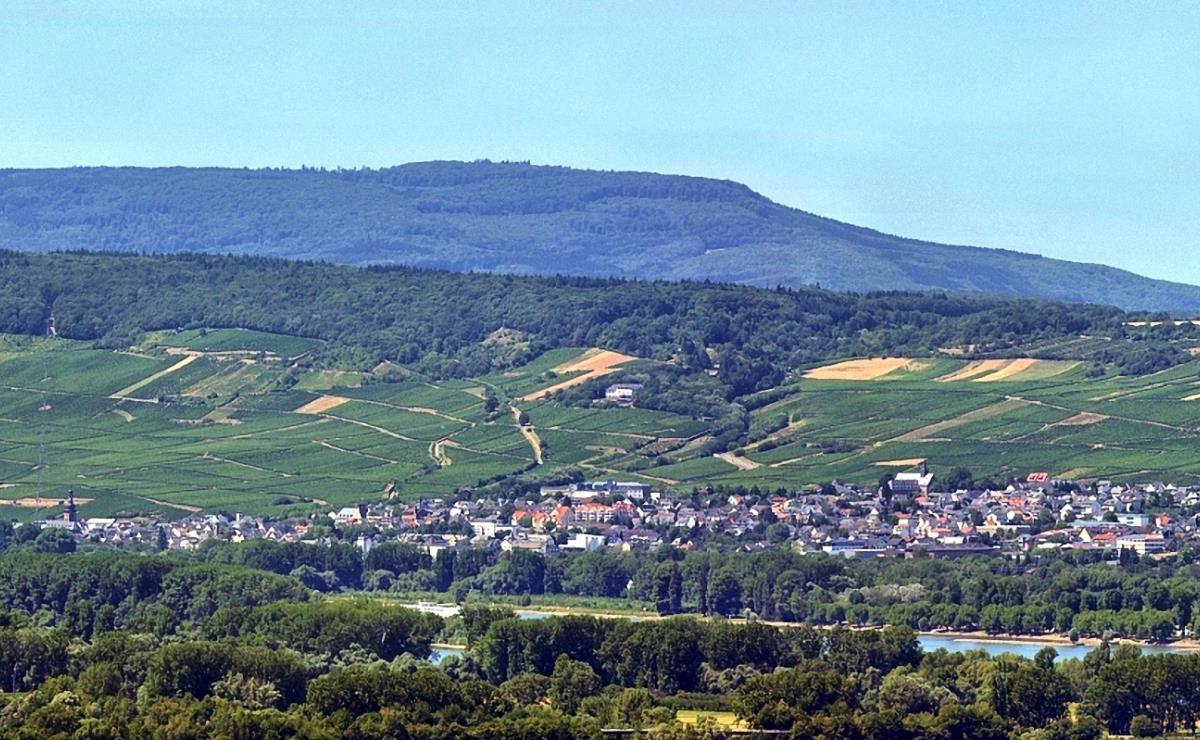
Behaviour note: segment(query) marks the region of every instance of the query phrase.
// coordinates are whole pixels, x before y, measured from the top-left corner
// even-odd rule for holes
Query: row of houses
[[[68,530],[82,539],[120,546],[195,549],[210,540],[237,542],[255,539],[290,542],[331,540],[348,527],[370,532],[360,544],[364,549],[381,540],[402,538],[424,546],[432,555],[447,547],[494,546],[550,553],[620,548],[694,547],[715,536],[725,536],[748,548],[788,547],[805,552],[823,552],[849,557],[950,557],[1058,550],[1127,550],[1150,556],[1171,551],[1200,534],[1200,488],[1153,484],[1133,486],[1100,481],[1081,489],[1035,473],[1000,490],[935,491],[933,476],[925,469],[896,476],[887,487],[864,489],[836,481],[820,490],[768,495],[756,492],[719,495],[708,489],[687,496],[669,495],[641,482],[605,480],[543,487],[533,499],[518,501],[428,498],[409,503],[393,501],[339,508],[324,515],[278,519],[202,513],[170,522],[141,517],[78,519],[72,506],[65,517],[40,524]]]

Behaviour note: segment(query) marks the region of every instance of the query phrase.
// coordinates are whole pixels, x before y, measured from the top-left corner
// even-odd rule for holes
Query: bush
[[[1135,737],[1158,737],[1161,733],[1158,724],[1148,717],[1144,715],[1137,715],[1133,719],[1130,725],[1130,732]]]

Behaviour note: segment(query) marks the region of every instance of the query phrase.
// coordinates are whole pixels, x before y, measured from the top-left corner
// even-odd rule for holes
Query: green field
[[[753,480],[771,484],[818,483],[836,478],[863,483],[878,479],[882,474],[912,468],[898,463],[925,458],[935,473],[959,466],[1000,479],[1039,470],[1067,478],[1109,478],[1119,480],[1160,480],[1195,484],[1200,476],[1200,364],[1191,363],[1145,377],[1087,378],[1080,367],[1046,377],[1038,367],[1010,380],[945,382],[940,376],[909,380],[838,381],[801,379],[788,397],[753,412],[758,425],[790,423],[766,445],[746,445],[745,457],[760,467],[719,476],[715,480]]]
[[[150,334],[135,352],[114,352],[67,341],[0,338],[0,501],[32,504],[3,506],[4,517],[29,520],[59,511],[40,498],[60,498],[69,487],[88,502],[80,507],[83,516],[154,512],[176,518],[198,509],[280,515],[380,499],[385,486],[395,481],[404,499],[443,495],[533,468],[535,455],[507,408],[489,418],[484,410],[484,389],[498,379],[516,395],[548,367],[581,354],[583,349],[558,351],[508,378],[437,382],[383,382],[367,373],[325,369],[304,370],[297,380],[287,358],[303,354],[310,340],[236,330]],[[692,434],[702,428],[688,418],[653,411],[564,409],[544,402],[524,403],[549,438],[543,469],[550,473],[579,465],[603,477],[631,475],[591,458],[627,453],[656,435]],[[327,395],[347,399],[315,413],[299,413],[301,408]]]
[[[1141,378],[1086,377],[1083,367],[1068,364],[980,365],[952,358],[922,361],[872,380],[800,378],[751,416],[752,441],[724,460],[703,453],[707,423],[686,416],[642,409],[565,407],[549,400],[525,401],[523,395],[559,380],[546,371],[580,355],[585,348],[555,350],[512,372],[476,379],[385,382],[370,373],[324,368],[305,370],[284,358],[302,355],[311,340],[235,330],[151,334],[135,351],[113,352],[70,341],[0,337],[0,500],[34,504],[5,506],[5,515],[24,520],[56,511],[37,502],[75,488],[85,516],[151,511],[175,518],[199,509],[278,515],[377,500],[393,481],[404,499],[442,495],[536,468],[532,444],[516,426],[509,402],[527,413],[545,456],[539,474],[579,470],[587,477],[636,479],[683,491],[703,482],[795,487],[838,479],[867,484],[925,459],[936,473],[960,466],[998,480],[1036,470],[1063,477],[1200,482],[1200,361]],[[486,415],[483,398],[489,389],[503,401],[497,413]]]

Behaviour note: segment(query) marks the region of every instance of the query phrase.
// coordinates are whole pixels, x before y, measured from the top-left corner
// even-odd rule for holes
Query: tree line
[[[901,625],[920,630],[944,629],[1021,635],[1068,634],[1078,637],[1119,637],[1163,641],[1200,631],[1200,552],[1187,548],[1176,559],[1160,561],[1127,553],[1115,566],[1100,553],[1047,554],[1020,560],[980,557],[951,561],[930,559],[852,559],[780,549],[751,553],[740,552],[735,543],[715,544],[685,553],[672,547],[653,552],[594,552],[545,555],[527,550],[443,550],[435,560],[415,545],[397,542],[375,544],[365,558],[350,544],[327,547],[258,541],[238,544],[214,544],[201,549],[198,558],[290,575],[319,591],[365,590],[398,593],[441,592],[446,600],[467,601],[477,598],[563,596],[616,598],[651,607],[661,615],[686,614],[764,619],[808,624],[868,626]]]
[[[1105,731],[1146,736],[1191,728],[1200,715],[1200,655],[1141,655],[1137,647],[1102,642],[1083,659],[1059,660],[1050,647],[1033,658],[922,650],[910,626],[861,629],[799,625],[781,628],[758,621],[677,616],[641,621],[576,616],[520,619],[510,609],[469,605],[448,619],[367,599],[320,596],[292,577],[252,569],[226,554],[200,562],[172,555],[143,556],[102,553],[41,554],[17,552],[0,557],[0,737],[145,738],[263,737],[356,738],[600,738],[602,728],[643,728],[651,738],[721,738],[719,727],[686,728],[674,719],[679,709],[730,711],[752,727],[781,730],[796,737],[929,739],[966,737],[1089,740]],[[806,576],[831,588],[857,576],[854,564],[816,557]],[[434,640],[465,638],[466,651],[435,666],[427,661]],[[936,583],[942,564],[912,562],[906,565]],[[283,569],[288,556],[259,547],[248,550]],[[1080,584],[1098,585],[1103,576],[1075,564]],[[1149,572],[1133,567],[1117,579],[1132,587]],[[996,581],[983,591],[1016,595],[1011,584]],[[86,595],[96,609],[87,619],[79,605]],[[387,562],[408,562],[393,552]],[[963,585],[973,595],[983,584]],[[173,611],[173,620],[152,618]]]
[[[904,293],[845,294],[812,288],[769,290],[721,284],[453,273],[398,267],[355,268],[263,258],[208,255],[145,256],[71,252],[43,255],[0,251],[0,332],[45,335],[52,315],[57,335],[123,349],[148,330],[211,327],[240,327],[325,340],[319,354],[323,360],[368,368],[386,359],[437,376],[481,375],[516,364],[552,347],[602,346],[650,359],[674,363],[693,376],[702,374],[710,352],[722,369],[717,379],[727,400],[778,386],[797,368],[839,357],[934,354],[942,347],[972,347],[977,354],[1005,355],[1043,347],[1038,356],[1078,358],[1052,341],[1084,334],[1113,337],[1104,347],[1104,363],[1122,368],[1123,357],[1154,353],[1156,365],[1187,360],[1164,333],[1126,327],[1127,315],[1114,308],[976,296]],[[483,341],[500,327],[521,332],[529,340],[518,348]],[[1149,371],[1152,366],[1130,363],[1131,372]]]

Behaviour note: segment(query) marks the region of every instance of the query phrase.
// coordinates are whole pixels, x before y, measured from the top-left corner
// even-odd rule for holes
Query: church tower
[[[73,489],[69,489],[67,499],[64,510],[64,516],[65,520],[72,523],[76,523],[78,521],[77,512],[77,506],[75,500]]]

